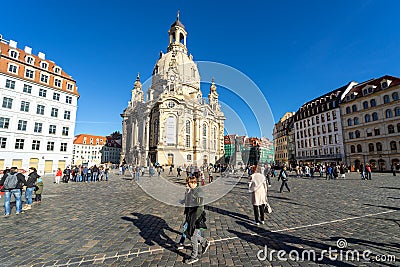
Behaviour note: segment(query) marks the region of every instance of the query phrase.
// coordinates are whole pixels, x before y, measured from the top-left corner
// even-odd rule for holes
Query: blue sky
[[[305,102],[354,80],[359,82],[387,74],[399,76],[400,48],[400,21],[397,14],[400,9],[400,1],[361,1],[357,0],[319,1],[207,1],[74,1],[21,1],[2,2],[2,23],[0,29],[3,38],[15,40],[22,49],[26,45],[33,48],[33,53],[44,52],[47,58],[54,61],[76,80],[80,95],[75,134],[85,133],[106,135],[116,130],[121,130],[121,114],[129,100],[137,72],[141,73],[142,80],[149,78],[160,51],[165,51],[168,44],[168,28],[175,21],[177,9],[188,33],[188,48],[196,61],[209,61],[222,63],[241,71],[258,86],[267,100],[276,122],[287,111],[295,111]],[[246,125],[247,135],[259,135],[252,117],[247,114],[244,108],[239,114]],[[240,101],[232,99],[220,89],[221,101],[236,107]],[[228,118],[227,123],[230,127],[229,133],[235,132],[235,121]],[[271,137],[272,124],[263,129],[262,134]]]

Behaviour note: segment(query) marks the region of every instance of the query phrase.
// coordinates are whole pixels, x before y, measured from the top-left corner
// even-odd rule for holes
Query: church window
[[[202,137],[203,149],[206,149],[207,147],[207,125],[204,123],[202,127]]]
[[[158,142],[158,136],[159,128],[158,130],[159,126],[159,123],[157,119],[154,122],[154,144],[156,145]]]
[[[217,138],[217,134],[216,133],[217,131],[215,125],[213,128],[213,138],[214,140],[213,145],[213,149],[216,150]]]
[[[189,120],[187,120],[186,123],[186,137],[185,144],[186,142],[186,147],[190,147],[191,145],[190,138],[191,140],[191,124]]]

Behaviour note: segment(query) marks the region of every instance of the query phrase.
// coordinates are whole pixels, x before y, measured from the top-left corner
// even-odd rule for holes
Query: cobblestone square
[[[332,180],[291,177],[289,181],[291,192],[279,193],[280,183],[274,178],[267,194],[274,213],[267,215],[266,224],[257,226],[253,224],[253,212],[247,189],[247,178],[242,178],[230,192],[218,200],[206,206],[208,229],[203,233],[212,243],[209,249],[194,266],[398,266],[400,255],[400,204],[400,179],[388,173],[375,173],[370,181],[361,180],[357,173],[349,173],[345,179]],[[0,217],[1,237],[0,266],[184,266],[183,260],[191,253],[188,241],[184,250],[178,251],[173,247],[180,237],[180,228],[183,222],[183,207],[166,205],[145,193],[131,177],[112,174],[109,182],[54,184],[52,177],[46,177],[42,203],[33,205],[33,209],[16,216],[14,207],[10,217]],[[314,250],[318,259],[302,261],[292,260],[288,255]],[[144,176],[140,183],[156,186],[161,178]],[[356,251],[360,252],[360,260],[345,258],[346,251]],[[163,176],[174,182],[183,182],[184,178],[180,181],[164,172]],[[330,260],[323,251],[337,249]],[[361,254],[368,249],[370,261],[365,261]],[[272,250],[284,250],[286,255],[274,253],[269,257]],[[397,261],[388,262],[389,256],[395,256]],[[169,193],[158,187],[160,195]],[[385,258],[387,262],[376,262]],[[228,183],[229,177],[216,179],[225,179]]]

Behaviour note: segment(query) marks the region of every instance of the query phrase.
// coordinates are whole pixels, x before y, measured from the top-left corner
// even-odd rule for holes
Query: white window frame
[[[15,74],[18,74],[19,66],[15,64],[9,63],[8,62],[7,72]],[[12,67],[14,68],[12,69],[16,71],[13,71],[9,69]]]
[[[62,88],[63,80],[60,78],[55,78],[54,81],[54,86],[58,88]],[[57,84],[58,80],[60,84],[58,86]]]
[[[50,76],[46,73],[42,73],[41,71],[40,76],[40,82],[47,84],[49,84]],[[43,77],[46,77],[46,79],[44,82]]]
[[[34,65],[35,61],[35,58],[31,56],[26,56],[25,59],[26,63],[31,64],[29,65]],[[28,61],[31,60],[31,62]]]
[[[40,63],[40,67],[43,69],[48,70],[49,64],[45,61],[41,61]]]
[[[18,59],[19,57],[19,52],[17,50],[11,49],[9,51],[9,55],[11,58]],[[15,56],[15,57],[13,56],[14,54]]]
[[[72,91],[74,90],[74,85],[71,83],[67,83],[67,90]]]
[[[61,74],[61,70],[62,70],[59,66],[55,66],[53,67],[54,73],[59,74]]]
[[[25,71],[24,76],[25,78],[32,79],[32,80],[35,79],[35,70],[33,68],[25,67]],[[27,73],[28,71],[32,72],[32,77],[28,76]]]

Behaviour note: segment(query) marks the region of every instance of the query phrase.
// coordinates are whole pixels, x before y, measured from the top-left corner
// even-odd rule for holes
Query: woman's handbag
[[[272,213],[273,211],[269,203],[267,202],[265,206],[265,208],[264,212],[267,213]]]

